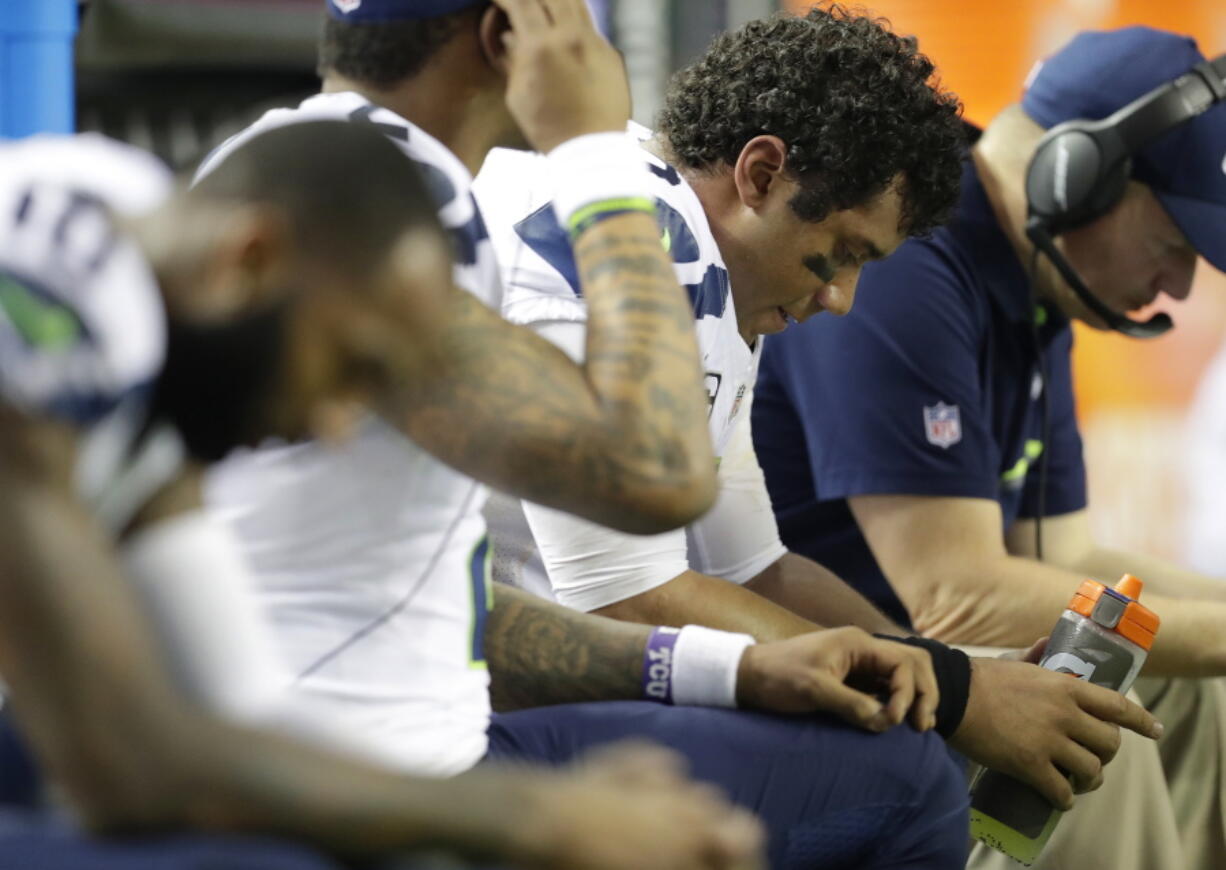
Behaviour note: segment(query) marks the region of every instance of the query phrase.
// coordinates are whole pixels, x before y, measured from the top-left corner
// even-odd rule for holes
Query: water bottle
[[[1090,579],[1083,582],[1054,628],[1039,666],[1124,693],[1128,691],[1145,661],[1159,626],[1159,617],[1138,602],[1143,583],[1131,575],[1125,575],[1112,589]],[[971,836],[1027,866],[1031,865],[1049,839],[1062,813],[1031,787],[997,771],[983,770],[971,785]]]

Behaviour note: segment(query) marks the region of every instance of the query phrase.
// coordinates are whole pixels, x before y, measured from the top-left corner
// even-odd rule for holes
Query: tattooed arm
[[[491,678],[491,696],[495,709],[503,711],[550,704],[599,700],[624,700],[641,698],[641,669],[651,627],[591,616],[557,605],[517,589],[498,585],[494,607],[486,624],[485,650]]]
[[[933,727],[939,694],[927,651],[872,637],[858,628],[846,627],[803,634],[780,641],[749,646],[737,665],[736,695],[739,706],[783,713],[833,712],[855,725],[879,732],[897,724],[909,715],[913,725],[921,730]],[[642,699],[641,677],[643,658],[651,627],[579,613],[509,587],[499,586],[485,635],[485,650],[491,678],[491,700],[500,713],[533,706],[603,700]],[[849,679],[875,688],[887,701],[846,685]]]
[[[101,530],[71,492],[77,435],[62,425],[24,419],[0,405],[0,657],[0,669],[8,685],[7,709],[30,740],[46,772],[57,780],[83,824],[96,831],[133,833],[184,830],[255,833],[296,838],[347,857],[363,858],[419,848],[442,848],[464,857],[517,866],[579,868],[583,870],[727,866],[700,860],[716,847],[752,855],[758,829],[750,824],[741,843],[721,835],[730,823],[746,824],[728,804],[712,800],[682,777],[673,758],[662,751],[626,750],[599,763],[564,770],[479,768],[449,779],[410,777],[269,733],[227,724],[190,705],[176,689],[146,618]],[[650,777],[623,777],[627,768],[657,771]]]
[[[692,312],[659,240],[657,225],[649,215],[633,213],[610,218],[585,231],[574,247],[588,307],[586,362],[581,365],[526,328],[510,324],[467,293],[454,289],[440,322],[429,324],[388,413],[417,444],[464,473],[530,501],[558,508],[625,531],[653,533],[687,523],[709,508],[715,493],[714,460],[706,423],[706,411]]]

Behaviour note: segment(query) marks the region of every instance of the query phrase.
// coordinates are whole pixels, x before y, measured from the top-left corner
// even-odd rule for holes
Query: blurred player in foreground
[[[199,462],[240,443],[276,436],[344,438],[355,401],[377,407],[425,374],[433,379],[451,352],[431,336],[448,334],[451,260],[429,194],[414,167],[377,132],[349,124],[319,123],[277,131],[250,143],[193,192],[170,195],[170,178],[149,156],[99,138],[29,140],[0,147],[0,203],[8,225],[0,243],[0,486],[0,669],[9,688],[7,707],[83,824],[97,831],[270,834],[299,839],[352,859],[432,846],[529,867],[756,867],[757,827],[753,821],[683,775],[664,750],[625,749],[567,772],[484,770],[446,780],[419,779],[273,735],[273,729],[303,730],[329,740],[336,732],[283,697],[283,682],[265,648],[234,545],[199,509]],[[151,842],[91,843],[45,821],[6,816],[0,837],[0,865],[87,868],[234,866],[315,868],[333,865],[304,849],[265,841],[180,835]],[[517,331],[502,321],[486,340]],[[234,725],[202,711],[219,708]]]
[[[876,864],[915,867],[958,861],[965,848],[965,805],[958,774],[929,730],[938,699],[927,653],[850,630],[809,635],[778,645],[752,646],[752,638],[688,626],[678,633],[580,615],[511,589],[499,593],[488,611],[482,488],[439,463],[452,455],[373,425],[340,454],[309,444],[239,453],[217,468],[208,485],[209,504],[239,532],[300,692],[344,717],[380,758],[409,770],[452,775],[487,758],[559,762],[585,747],[630,735],[648,736],[683,751],[697,778],[713,782],[765,817],[774,865],[809,861],[831,847],[853,864],[868,840],[877,848]],[[272,111],[204,163],[203,178],[232,159],[231,150],[259,131],[323,116],[373,125],[422,165],[457,244],[456,283],[490,307],[483,316],[496,318],[503,297],[491,243],[471,194],[471,174],[496,144],[531,145],[548,155],[562,236],[597,325],[605,297],[620,283],[643,290],[624,306],[626,313],[654,314],[692,337],[692,318],[655,229],[652,170],[625,131],[629,107],[620,59],[593,29],[581,0],[427,3],[411,0],[331,4],[321,52],[326,92],[293,109]],[[512,437],[530,408],[548,407],[562,432],[582,409],[563,394],[550,370],[515,355],[488,352],[474,332],[475,377],[506,393],[492,402],[506,421],[488,433],[462,418],[446,418],[439,427],[454,440]],[[500,468],[501,482],[540,479],[543,491],[591,473],[566,462],[571,445],[538,437],[536,455]],[[907,717],[913,725],[878,736],[827,717],[805,720],[611,700],[639,698],[721,707],[743,705],[787,712],[836,711],[860,727],[882,732]],[[638,377],[639,360],[612,357],[597,332],[588,331],[585,362],[557,361],[583,370],[610,365]],[[652,391],[652,407],[668,418],[680,402],[706,404],[701,391]],[[885,803],[905,807],[906,824],[859,824],[861,811]],[[842,685],[849,673],[887,688],[887,704]],[[834,757],[855,768],[854,782],[828,772]],[[501,709],[553,704],[546,708],[490,715],[490,690]]]

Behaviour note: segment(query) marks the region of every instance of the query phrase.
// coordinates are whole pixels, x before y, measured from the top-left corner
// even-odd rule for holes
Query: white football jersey
[[[451,775],[470,767],[484,755],[489,714],[488,677],[482,653],[484,619],[491,604],[484,522],[480,513],[486,489],[441,463],[384,422],[370,418],[354,441],[336,448],[315,444],[264,447],[235,454],[211,471],[206,490],[206,501],[239,535],[282,650],[296,677],[295,686],[350,727],[379,759],[423,775]],[[456,241],[456,282],[496,310],[501,304],[500,281],[492,247],[471,192],[472,175],[445,146],[401,117],[351,92],[316,95],[293,109],[275,109],[223,145],[201,165],[204,176],[238,146],[259,133],[291,123],[329,119],[374,124],[418,164],[438,202],[441,221]]]
[[[485,512],[496,557],[494,578],[583,610],[593,610],[657,586],[689,568],[744,583],[784,553],[772,516],[767,523],[759,514],[737,528],[736,504],[750,505],[751,500],[720,499],[724,508],[715,512],[724,528],[711,531],[703,521],[687,530],[652,536],[628,536],[537,506],[494,493]],[[586,308],[569,239],[553,213],[546,160],[538,155],[499,149],[489,156],[474,186],[502,267],[505,289],[504,315],[514,322],[533,326],[576,359],[583,357],[582,330],[569,325],[586,321]],[[673,259],[678,280],[690,294],[709,403],[709,428],[717,456],[723,460],[738,430],[747,430],[749,399],[756,377],[763,339],[750,348],[739,333],[727,271],[697,194],[673,167],[644,150],[663,243]],[[736,490],[763,486],[751,447],[743,458],[747,436],[737,440]],[[650,137],[650,131],[632,123],[630,132],[643,142]],[[721,489],[733,479],[721,473]]]
[[[549,168],[543,155],[497,148],[485,161],[474,187],[502,268],[505,291],[503,314],[514,323],[527,324],[586,320],[586,311],[569,236],[555,217],[550,199],[553,186],[546,177]],[[691,296],[709,403],[709,425],[717,456],[721,454],[743,408],[745,396],[755,382],[762,340],[752,350],[739,335],[727,271],[698,197],[676,170],[645,150],[642,157],[650,170],[651,194],[655,197],[663,244],[673,259],[678,280]],[[633,124],[631,131],[644,141],[650,136],[648,129]]]
[[[41,136],[0,144],[0,375],[0,398],[32,415],[58,419],[78,427],[83,434],[76,475],[78,494],[112,532],[124,526],[134,510],[179,467],[183,451],[177,437],[166,431],[143,433],[150,390],[165,356],[165,329],[161,296],[148,263],[135,244],[121,233],[113,218],[150,212],[170,194],[171,173],[151,155],[94,134],[73,137]]]

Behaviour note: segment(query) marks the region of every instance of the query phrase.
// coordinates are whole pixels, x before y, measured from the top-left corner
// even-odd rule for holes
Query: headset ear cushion
[[[1042,220],[1045,224],[1049,224],[1063,214],[1063,209],[1057,204],[1053,192],[1053,152],[1050,147],[1051,140],[1045,139],[1040,142],[1031,158],[1027,170],[1025,186],[1029,214]]]
[[[1127,165],[1106,170],[1103,164],[1103,149],[1098,132],[1078,126],[1076,121],[1053,128],[1040,142],[1027,170],[1026,190],[1030,214],[1043,220],[1051,232],[1056,233],[1090,222],[1112,207],[1122,194],[1127,178]]]
[[[1063,124],[1050,131],[1039,142],[1026,173],[1026,197],[1031,213],[1042,218],[1053,230],[1064,229],[1071,223],[1077,222],[1085,210],[1100,169],[1101,155],[1094,136],[1069,124]]]
[[[1089,193],[1091,198],[1087,201],[1085,213],[1075,226],[1083,225],[1091,222],[1111,211],[1123,198],[1131,172],[1131,160],[1127,158],[1101,170],[1097,185]]]

